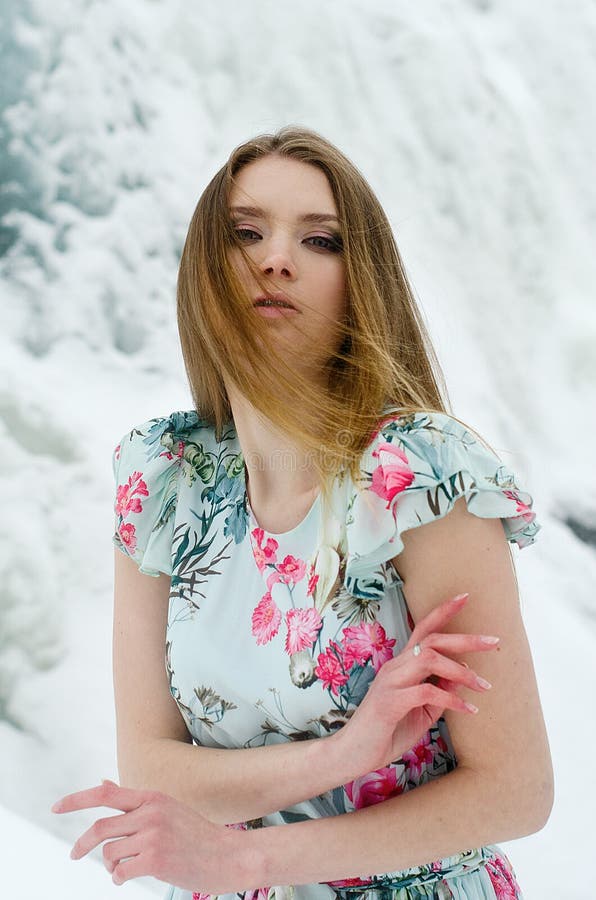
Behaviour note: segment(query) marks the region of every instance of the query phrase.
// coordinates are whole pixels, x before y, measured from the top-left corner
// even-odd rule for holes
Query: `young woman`
[[[510,544],[531,545],[539,528],[530,498],[492,450],[445,408],[438,382],[439,370],[384,212],[362,175],[341,152],[313,131],[289,127],[241,144],[207,186],[192,217],[179,271],[177,320],[195,409],[145,421],[124,436],[113,454],[116,483],[114,670],[120,780],[69,795],[53,807],[58,813],[104,805],[123,814],[98,820],[74,845],[75,859],[102,843],[105,864],[115,883],[149,874],[169,883],[168,900],[202,900],[207,895],[313,898],[521,898],[510,863],[496,844],[538,831],[548,819],[554,794],[551,763],[534,671],[521,615]]]

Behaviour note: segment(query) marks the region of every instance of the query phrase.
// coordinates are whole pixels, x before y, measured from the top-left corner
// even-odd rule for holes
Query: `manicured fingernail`
[[[477,707],[473,704],[466,702],[465,701],[465,706],[473,713],[478,713],[478,707]]]
[[[495,644],[499,642],[500,638],[496,636],[481,636],[482,643],[483,642],[487,644]]]
[[[462,593],[452,598],[452,603],[456,603],[459,602],[465,598],[469,597],[469,593]]]
[[[478,685],[486,689],[488,689],[492,687],[491,683],[485,679],[479,676],[477,676],[477,681]]]
[[[59,800],[54,803],[51,808],[51,812],[55,813],[60,812],[61,808],[61,801]]]

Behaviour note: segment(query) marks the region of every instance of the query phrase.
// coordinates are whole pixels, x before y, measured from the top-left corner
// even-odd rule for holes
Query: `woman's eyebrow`
[[[233,206],[229,208],[231,213],[263,218],[267,218],[269,212],[258,207],[246,206]],[[323,213],[313,213],[304,213],[298,217],[298,221],[303,222],[315,222],[320,223],[328,221],[339,221],[338,217],[333,214]]]

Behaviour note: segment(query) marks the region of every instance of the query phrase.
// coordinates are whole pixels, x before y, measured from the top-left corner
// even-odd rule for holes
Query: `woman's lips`
[[[269,306],[261,305],[255,305],[256,311],[263,316],[273,318],[293,315],[298,314],[297,309],[273,305]]]
[[[293,304],[285,293],[281,291],[275,291],[258,296],[254,301],[255,304],[261,304],[267,301],[272,301],[277,304],[281,304],[293,309],[295,308]]]

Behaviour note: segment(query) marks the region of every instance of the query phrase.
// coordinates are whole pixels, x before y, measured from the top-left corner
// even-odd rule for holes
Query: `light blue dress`
[[[287,533],[270,534],[258,526],[247,500],[244,460],[233,422],[217,442],[214,430],[193,411],[177,412],[139,424],[123,437],[113,455],[116,488],[114,544],[149,575],[171,575],[165,658],[171,693],[196,745],[223,748],[243,748],[327,735],[346,721],[383,663],[403,650],[413,627],[399,576],[390,561],[403,549],[402,532],[445,516],[462,495],[474,516],[501,518],[506,539],[522,548],[534,542],[539,529],[530,495],[519,489],[513,473],[469,431],[448,414],[420,413],[402,416],[388,408],[361,459],[358,485],[345,472],[335,480],[331,505],[324,509],[319,495],[301,523]],[[293,894],[294,900],[349,900],[365,894],[372,900],[431,897],[476,900],[523,897],[508,859],[497,845],[463,849],[459,854],[405,870],[338,882],[284,887],[266,885],[259,891],[225,896],[225,900],[281,900]],[[457,762],[445,720],[440,718],[410,751],[392,764],[278,813],[234,826],[255,828],[341,814],[397,796],[456,768]],[[197,900],[201,896],[172,886],[166,900]]]

